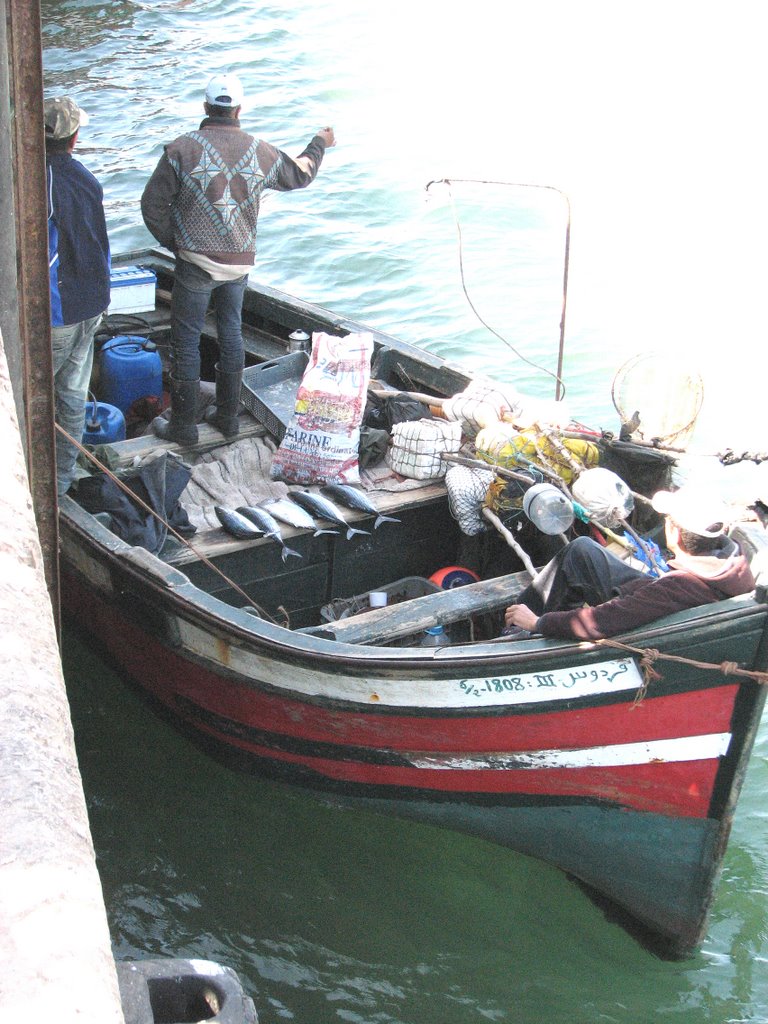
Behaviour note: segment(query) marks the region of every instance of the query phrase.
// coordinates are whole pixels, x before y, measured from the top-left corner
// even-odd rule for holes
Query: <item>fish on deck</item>
[[[346,536],[349,540],[354,534],[369,535],[369,531],[359,529],[350,526],[340,511],[329,498],[315,492],[295,490],[289,492],[288,497],[302,507],[311,514],[346,529]]]
[[[315,537],[321,534],[329,534],[336,535],[338,531],[334,529],[321,528],[307,510],[297,503],[282,498],[265,501],[261,506],[277,519],[295,528],[302,529],[312,529]]]
[[[264,508],[257,506],[241,506],[235,511],[254,525],[262,534],[275,540],[282,546],[281,556],[284,563],[289,555],[301,557],[300,553],[287,546],[282,536],[278,523]]]
[[[376,517],[374,524],[374,530],[385,522],[400,523],[399,519],[379,512],[368,498],[363,491],[350,485],[340,484],[326,484],[320,488],[323,493],[335,499],[345,506],[353,510],[362,512]]]
[[[216,505],[214,511],[222,526],[229,534],[239,539],[255,539],[262,535],[263,531],[247,518],[239,512],[231,509]]]

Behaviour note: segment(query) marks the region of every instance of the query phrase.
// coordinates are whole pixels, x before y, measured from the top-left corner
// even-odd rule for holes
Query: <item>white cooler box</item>
[[[136,266],[113,268],[111,272],[111,293],[108,314],[133,313],[151,311],[155,309],[155,299],[156,275],[150,270]]]

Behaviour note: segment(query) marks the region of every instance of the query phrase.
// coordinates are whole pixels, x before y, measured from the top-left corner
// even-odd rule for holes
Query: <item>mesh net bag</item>
[[[441,457],[442,453],[457,453],[461,445],[461,423],[442,420],[427,420],[426,419],[395,424],[392,430],[392,442],[386,456],[386,463],[395,472],[402,476],[417,479],[437,479],[446,476],[447,465]]]
[[[513,416],[520,408],[520,397],[514,389],[501,387],[497,384],[481,380],[476,380],[471,382],[464,391],[444,401],[442,405],[443,415],[450,420],[457,420],[462,424],[463,432],[472,437],[480,430],[504,418]]]
[[[445,479],[451,513],[463,533],[468,536],[473,536],[485,530],[486,525],[482,517],[482,511],[488,490],[494,479],[494,473],[490,470],[485,470],[453,465],[447,471]]]

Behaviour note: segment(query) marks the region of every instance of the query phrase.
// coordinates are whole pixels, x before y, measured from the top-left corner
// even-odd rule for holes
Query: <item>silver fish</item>
[[[263,534],[276,540],[282,546],[282,561],[286,561],[289,555],[301,557],[300,553],[288,547],[283,540],[278,523],[264,508],[256,506],[241,506],[237,510],[246,520],[251,522]]]
[[[272,499],[263,503],[261,507],[266,509],[276,518],[298,529],[314,529],[314,537],[323,534],[337,534],[336,529],[321,529],[308,511],[295,502],[290,501],[284,498]]]
[[[288,497],[310,513],[346,529],[346,536],[348,540],[355,534],[369,535],[369,531],[362,530],[349,526],[339,509],[326,497],[318,493],[306,491],[289,491]]]
[[[348,508],[375,516],[374,529],[378,528],[383,522],[400,523],[399,519],[379,513],[362,490],[351,485],[339,484],[327,484],[320,488],[322,492],[334,498]]]
[[[222,526],[225,530],[233,536],[239,539],[254,539],[260,536],[263,532],[255,524],[238,512],[221,506],[214,506],[214,511]]]

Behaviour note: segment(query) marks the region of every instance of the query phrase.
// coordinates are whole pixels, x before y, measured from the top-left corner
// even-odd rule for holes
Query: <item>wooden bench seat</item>
[[[466,619],[472,615],[494,611],[513,603],[530,581],[529,573],[523,571],[423,596],[382,608],[370,610],[326,625],[309,627],[298,631],[310,635],[319,635],[352,644],[376,644],[419,633],[436,624],[446,625]]]

